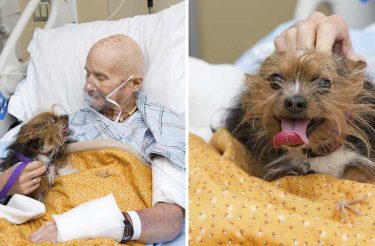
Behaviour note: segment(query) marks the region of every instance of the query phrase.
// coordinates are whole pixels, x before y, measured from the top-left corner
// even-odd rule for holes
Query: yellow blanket
[[[60,214],[84,202],[113,193],[117,203],[121,211],[133,210],[137,210],[151,207],[152,184],[151,179],[151,170],[132,154],[118,149],[104,149],[74,153],[70,155],[70,159],[73,166],[80,172],[57,178],[55,184],[46,197],[44,202],[48,212],[42,218],[27,222],[21,225],[12,225],[4,219],[0,219],[0,245],[33,245],[28,241],[28,237],[46,221],[52,220],[52,214]],[[90,240],[78,240],[61,243],[61,245],[117,245],[118,243],[112,240],[105,238]],[[38,245],[51,245],[51,243],[42,243]],[[133,245],[143,245],[131,242],[129,242]]]
[[[338,180],[332,177],[317,174],[300,177],[285,177],[270,183],[249,175],[239,167],[246,168],[246,163],[248,156],[244,147],[225,130],[219,130],[214,136],[210,145],[206,143],[197,136],[191,135],[189,143],[189,224],[190,228],[189,241],[190,245],[329,245],[375,245],[375,186],[344,180]],[[341,222],[339,210],[336,209],[336,203],[341,200],[350,201],[367,197],[365,202],[353,203],[351,207],[362,214],[358,215],[346,209],[348,219],[347,223]]]

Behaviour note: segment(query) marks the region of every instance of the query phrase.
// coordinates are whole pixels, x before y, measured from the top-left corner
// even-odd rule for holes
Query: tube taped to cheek
[[[56,223],[58,232],[58,241],[63,242],[76,239],[91,239],[101,237],[107,237],[117,241],[121,241],[124,231],[124,218],[118,206],[112,193],[108,195],[82,204],[60,215],[54,215],[52,216]]]

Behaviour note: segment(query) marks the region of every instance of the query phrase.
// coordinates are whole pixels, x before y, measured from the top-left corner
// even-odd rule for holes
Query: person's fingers
[[[297,23],[281,33],[274,41],[276,51],[303,51],[308,49],[330,54],[335,53],[346,57],[349,59],[357,61],[364,61],[364,58],[355,53],[352,46],[347,25],[344,19],[340,16],[334,15],[328,17],[319,12],[314,12],[305,20],[298,21]]]
[[[21,185],[24,186],[22,187],[29,188],[33,186],[40,184],[41,181],[41,177],[39,176],[40,177],[33,178],[33,179],[26,182]]]
[[[51,221],[47,222],[44,224],[38,229],[33,233],[31,234],[30,238],[34,238],[35,239],[36,237],[40,237],[42,235],[46,232],[48,232],[48,227],[50,226],[51,222],[49,222]]]
[[[274,39],[274,44],[276,51],[280,52],[284,51],[288,50],[287,49],[286,45],[284,41],[284,37],[280,35],[278,36]]]
[[[316,45],[316,50],[329,54],[331,54],[333,46],[334,46],[335,42],[342,42],[342,49],[348,49],[352,50],[352,48],[349,39],[348,27],[342,17],[335,15],[331,16],[320,24],[317,30]]]
[[[278,52],[285,51],[293,49],[294,51],[296,48],[296,37],[297,31],[295,25],[293,25],[286,30],[282,32],[279,36],[275,38],[274,43],[275,47]]]
[[[277,51],[286,51],[291,49],[295,50],[300,49],[311,49],[315,47],[316,33],[317,28],[321,22],[328,17],[319,12],[315,12],[309,16],[306,20],[301,20],[297,22],[286,30],[282,32],[279,36],[274,39],[274,45]]]
[[[318,23],[314,22],[302,21],[298,23],[297,27],[296,48],[305,50],[308,49],[312,49],[312,51],[315,47],[316,36],[316,32],[318,27]]]
[[[40,168],[40,167],[44,166],[42,162],[40,161],[33,161],[31,162],[26,166],[24,170],[25,172],[29,172],[36,169]]]
[[[28,188],[27,193],[28,194],[32,193],[34,191],[40,187],[40,183],[37,183]]]
[[[291,27],[293,28],[289,28],[284,34],[284,39],[286,43],[286,46],[288,50],[296,50],[297,46],[296,41],[297,43],[297,28],[295,27]]]
[[[30,183],[23,184],[20,186],[16,192],[21,194],[26,195],[30,194],[34,191],[40,187],[40,182],[36,183],[28,182]]]
[[[27,173],[23,174],[22,175],[22,179],[25,181],[30,180],[37,177],[41,176],[42,174],[46,172],[47,168],[48,167],[44,165]]]
[[[320,12],[314,11],[306,20],[306,21],[311,23],[315,25],[319,25],[319,23],[320,23],[329,17],[326,16],[326,15]]]
[[[29,239],[33,242],[38,242],[51,241],[50,234],[48,231],[44,231],[42,232],[35,237],[31,239]]]
[[[36,240],[40,239],[43,234],[45,226],[44,224],[43,226],[42,226],[33,233],[31,234],[29,238],[32,242],[36,242]]]
[[[32,234],[29,239],[33,242],[39,242],[46,241],[57,242],[57,228],[54,222],[48,222],[45,224]]]

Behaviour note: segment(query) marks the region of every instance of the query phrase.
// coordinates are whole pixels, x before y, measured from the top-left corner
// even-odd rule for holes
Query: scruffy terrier
[[[50,188],[59,168],[63,168],[66,164],[65,155],[65,143],[68,139],[69,131],[69,119],[67,115],[59,116],[50,112],[45,112],[35,116],[31,120],[21,127],[16,139],[8,148],[8,153],[6,158],[0,163],[0,171],[3,171],[20,162],[16,154],[21,154],[30,159],[35,160],[40,160],[45,165],[47,165],[47,172],[43,175],[40,187],[30,196],[41,201]]]
[[[309,51],[302,53],[274,53],[264,61],[256,74],[246,74],[246,87],[241,96],[240,103],[230,111],[225,125],[233,135],[248,148],[253,161],[249,165],[253,175],[269,180],[273,180],[288,175],[303,175],[311,173],[322,173],[341,178],[370,183],[375,182],[375,165],[373,161],[375,156],[375,133],[373,128],[375,124],[375,89],[371,83],[367,81],[364,72],[367,65],[363,62],[354,62],[338,56]]]

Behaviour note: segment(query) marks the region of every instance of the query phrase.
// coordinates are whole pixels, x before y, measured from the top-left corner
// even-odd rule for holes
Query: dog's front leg
[[[267,165],[264,168],[265,170],[265,174],[263,178],[268,181],[272,181],[286,176],[301,176],[310,174],[315,173],[314,171],[310,169],[310,167],[309,163],[301,160],[302,161],[296,161],[295,159],[287,158],[283,157],[285,158],[280,158]]]
[[[359,158],[353,160],[345,166],[345,168],[343,174],[341,178],[355,181],[359,182],[375,184],[375,166],[374,162],[366,158]]]

